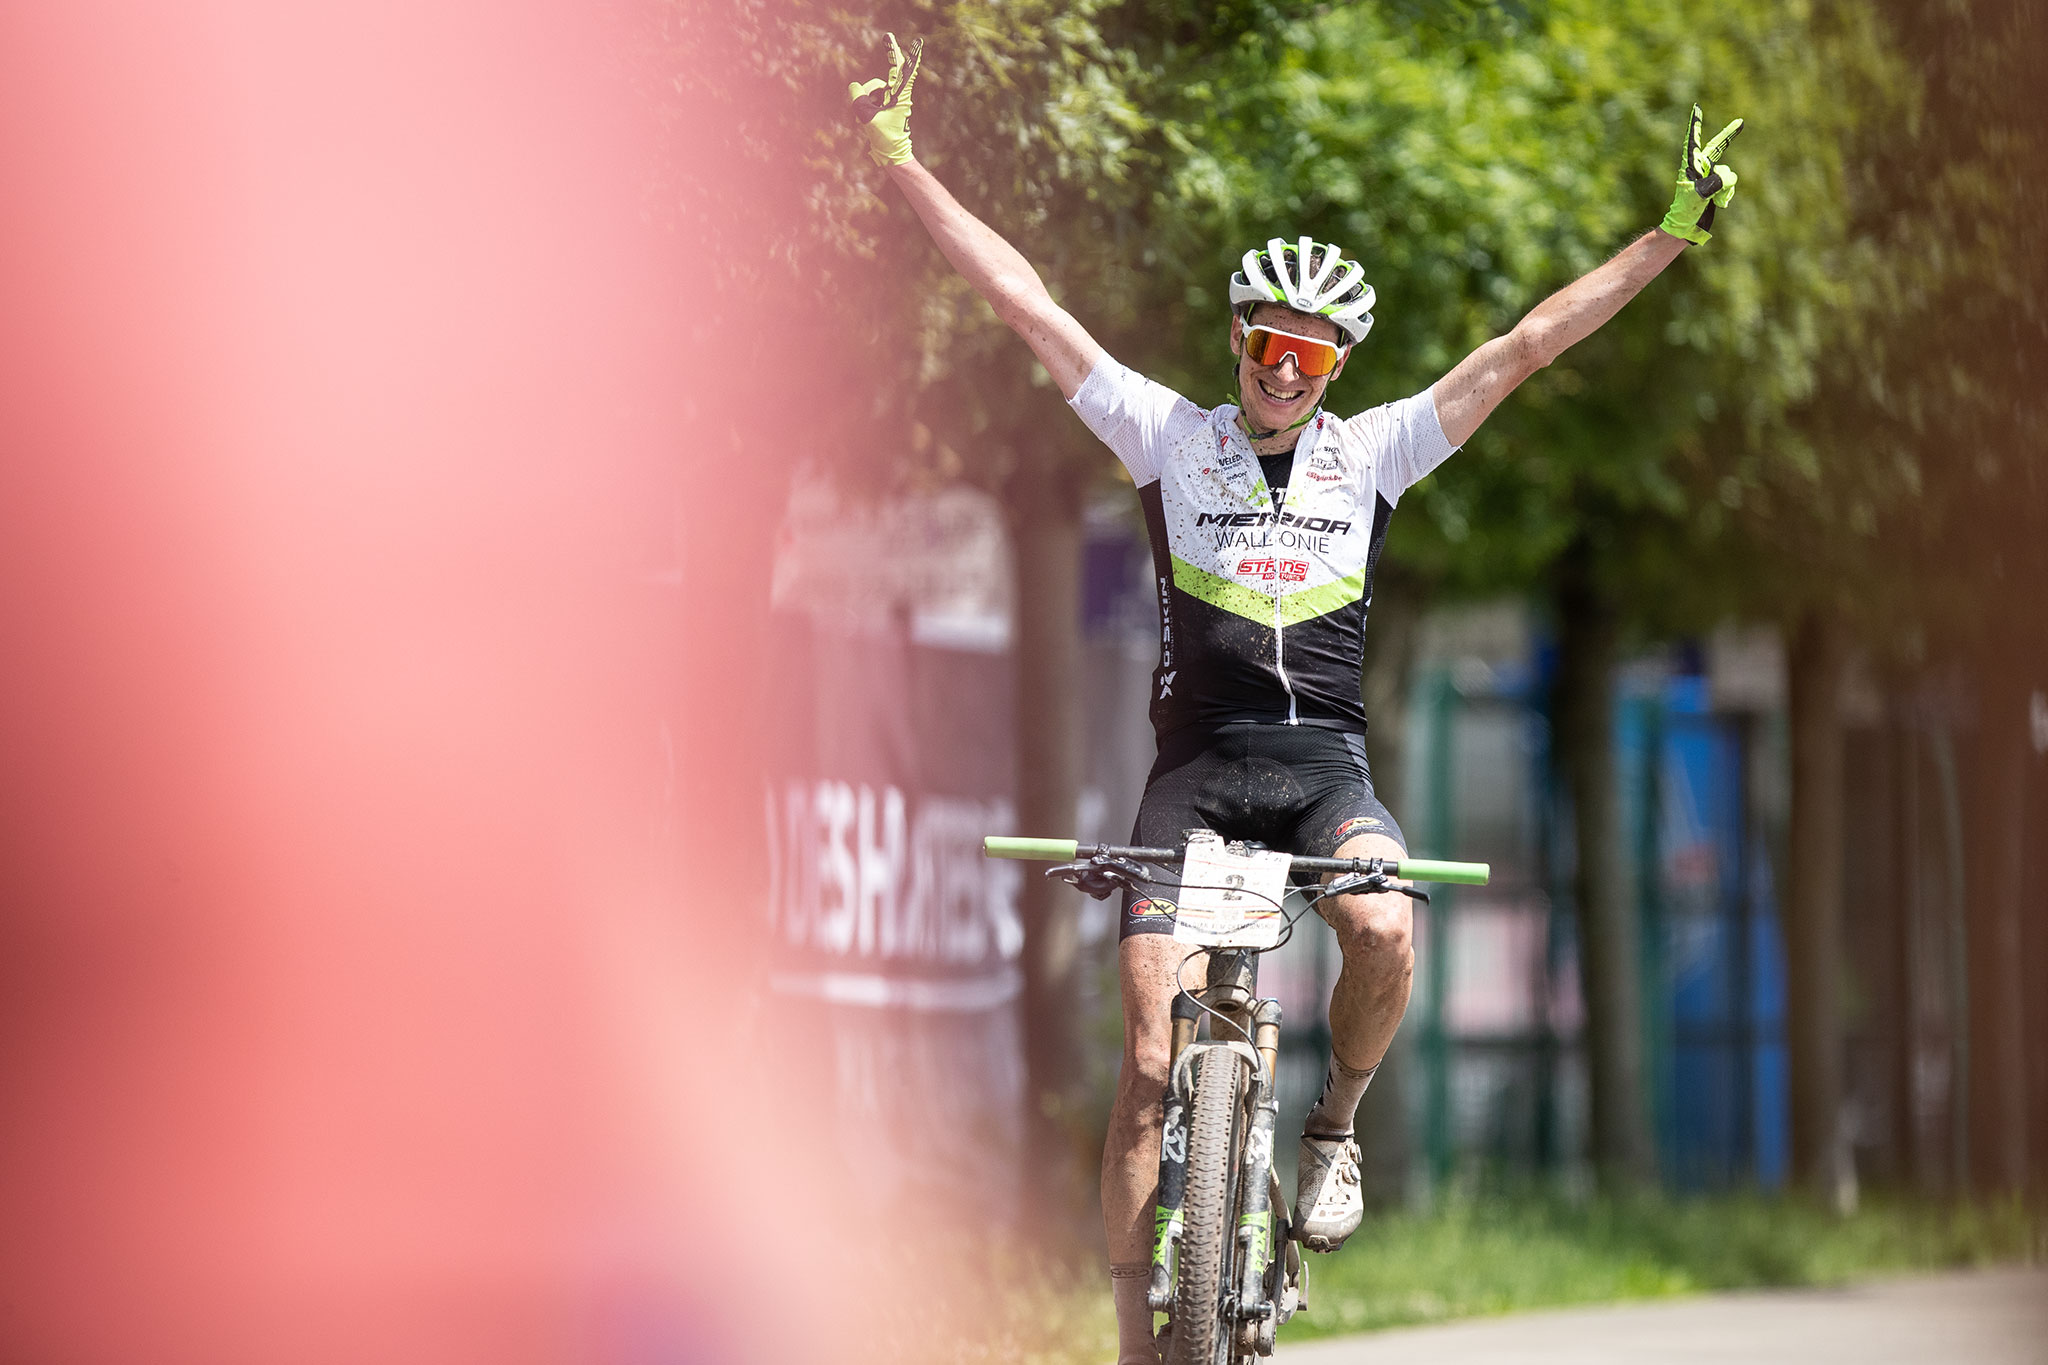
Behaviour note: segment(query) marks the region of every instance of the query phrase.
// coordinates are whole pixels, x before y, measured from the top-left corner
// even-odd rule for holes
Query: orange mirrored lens
[[[1277,366],[1287,354],[1294,354],[1298,370],[1306,377],[1319,377],[1332,373],[1341,354],[1335,344],[1254,325],[1245,334],[1246,355],[1255,363],[1264,366]]]

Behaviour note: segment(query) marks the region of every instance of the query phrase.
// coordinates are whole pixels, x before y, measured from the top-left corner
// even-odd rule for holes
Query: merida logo
[[[1207,526],[1245,528],[1275,525],[1297,528],[1314,533],[1346,534],[1353,528],[1350,521],[1316,517],[1298,517],[1292,512],[1262,512],[1198,514],[1196,528]]]

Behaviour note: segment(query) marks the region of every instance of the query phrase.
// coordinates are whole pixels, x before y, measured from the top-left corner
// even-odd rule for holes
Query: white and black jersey
[[[1428,391],[1342,421],[1320,414],[1302,431],[1283,490],[1276,496],[1230,404],[1207,410],[1105,357],[1070,401],[1083,420],[1118,456],[1139,488],[1153,553],[1162,634],[1150,716],[1159,736],[1192,725],[1208,728],[1241,723],[1303,725],[1363,733],[1360,681],[1364,630],[1374,571],[1392,511],[1401,494],[1453,453]]]

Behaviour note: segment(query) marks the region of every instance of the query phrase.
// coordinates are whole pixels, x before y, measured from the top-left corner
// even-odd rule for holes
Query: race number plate
[[[1200,945],[1267,949],[1277,943],[1283,921],[1282,908],[1291,856],[1277,851],[1250,851],[1226,844],[1212,832],[1191,836],[1182,867],[1181,888],[1174,937],[1181,942]]]

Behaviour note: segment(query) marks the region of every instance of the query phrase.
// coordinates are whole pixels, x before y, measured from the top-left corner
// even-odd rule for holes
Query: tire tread
[[[1180,1243],[1169,1365],[1213,1365],[1219,1335],[1225,1328],[1220,1320],[1221,1284],[1229,1226],[1233,1131],[1243,1061],[1233,1053],[1219,1049],[1203,1058],[1197,1078],[1190,1125],[1183,1235]]]

